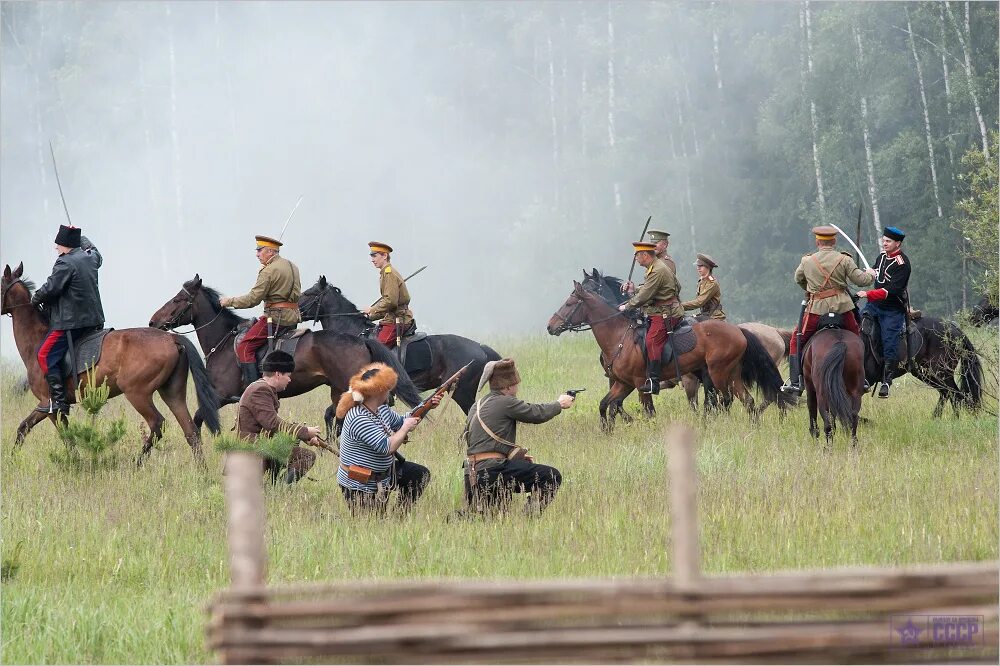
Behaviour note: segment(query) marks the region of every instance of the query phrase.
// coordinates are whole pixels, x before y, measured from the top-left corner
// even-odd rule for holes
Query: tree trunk
[[[817,200],[820,207],[821,215],[825,215],[825,198],[819,149],[819,128],[816,105],[812,97],[811,88],[813,81],[813,67],[811,41],[811,19],[809,3],[807,0],[800,9],[800,31],[804,31],[805,36],[804,45],[804,51],[800,51],[800,60],[805,59],[805,69],[802,73],[802,91],[809,103],[811,124],[812,147],[817,188]]]
[[[865,153],[869,192],[873,225],[876,233],[876,237],[880,237],[882,233],[882,227],[880,221],[877,191],[870,138],[868,115],[868,108],[866,96],[863,92],[860,96],[860,105],[862,121],[863,139]],[[864,75],[864,57],[861,33],[856,23],[853,28],[858,53],[857,64],[861,86],[867,79]]]
[[[951,11],[950,2],[944,2],[945,9],[958,37],[964,56],[964,67],[967,79],[969,92],[972,99],[975,113],[980,128],[984,158],[989,162],[990,156],[987,130],[976,90],[971,61],[969,45],[963,32],[957,23]],[[966,29],[969,30],[968,4],[966,2]]]
[[[940,199],[933,145],[926,94],[921,64],[916,49],[908,8],[904,7],[907,23],[908,36],[915,63],[924,119],[926,140],[928,151],[933,191],[938,217],[943,219],[943,214]]]
[[[954,189],[954,156],[952,142],[950,136],[952,109],[952,104],[950,78],[947,55],[945,49],[947,43],[946,36],[946,21],[943,6],[939,4],[940,32],[941,42],[940,47],[945,94],[946,106],[946,116],[947,120],[945,129],[946,145],[948,153],[952,185]]]
[[[618,179],[617,158],[615,143],[616,135],[614,114],[615,110],[615,48],[613,10],[613,3],[609,1],[607,7],[608,53],[608,128],[609,146],[611,157],[614,205],[616,220],[620,227],[622,223],[622,204],[620,183]]]
[[[166,17],[168,40],[169,70],[169,82],[171,130],[171,141],[173,165],[173,177],[175,189],[176,220],[179,231],[184,231],[183,196],[181,162],[181,154],[179,142],[176,95],[176,65],[174,35],[171,16],[170,3],[164,3]]]

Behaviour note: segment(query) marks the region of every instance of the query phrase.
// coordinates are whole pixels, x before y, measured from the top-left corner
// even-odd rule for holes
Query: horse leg
[[[613,430],[615,417],[622,411],[622,404],[625,398],[634,390],[634,386],[627,386],[620,382],[616,381],[609,392],[602,401],[606,411],[607,417],[602,422],[606,432],[610,434]]]
[[[688,400],[688,403],[693,412],[697,413],[698,409],[698,392],[701,382],[695,373],[684,374],[681,380]],[[707,406],[707,398],[706,400],[706,408]],[[706,392],[708,390],[706,386]]]
[[[655,409],[651,394],[639,393],[639,400],[643,410],[644,414],[647,418],[651,418],[655,417]],[[623,418],[626,413],[622,407],[621,411]]]
[[[811,386],[807,386],[807,401],[809,416],[809,431],[814,439],[819,439],[819,431],[817,423],[817,411],[818,413],[817,398],[815,392]]]
[[[186,388],[186,376],[181,376],[185,381],[181,382],[182,386],[171,386],[161,387],[158,392],[179,424],[190,447],[197,464],[204,468],[206,464],[204,457],[200,432],[196,427],[189,412],[185,398]]]
[[[730,379],[730,383],[732,392],[744,405],[748,413],[751,422],[755,425],[759,424],[761,415],[763,408],[756,405],[753,397],[746,388],[737,370]]]
[[[149,433],[143,440],[143,446],[137,460],[137,467],[142,465],[156,441],[162,437],[162,426],[164,419],[155,406],[152,400],[152,395],[132,392],[124,394],[127,400],[145,420],[149,428]]]
[[[20,424],[18,427],[14,444],[15,451],[19,449],[28,433],[32,428],[44,419],[48,418],[49,414],[38,412],[33,410]]]

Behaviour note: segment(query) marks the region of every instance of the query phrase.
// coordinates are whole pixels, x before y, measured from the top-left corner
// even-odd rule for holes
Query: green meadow
[[[547,424],[519,428],[519,440],[540,461],[560,468],[565,482],[550,510],[539,518],[524,517],[518,509],[492,520],[456,520],[461,503],[463,413],[450,400],[419,427],[402,453],[430,468],[433,478],[425,496],[408,516],[352,520],[335,481],[336,458],[324,452],[307,478],[293,487],[266,487],[270,583],[434,577],[516,578],[670,576],[664,431],[675,420],[697,429],[703,567],[712,573],[993,559],[999,557],[997,418],[986,414],[930,419],[937,393],[910,377],[896,382],[891,400],[865,399],[857,450],[840,431],[830,452],[810,437],[804,404],[781,418],[773,406],[755,426],[737,402],[729,412],[704,419],[690,411],[680,388],[656,398],[657,418],[619,425],[611,436],[600,431],[597,406],[607,384],[596,361],[597,349],[591,334],[494,341],[495,348],[517,359],[522,379],[521,398],[550,402],[564,389],[587,386],[574,407]],[[175,421],[168,415],[166,435],[141,470],[129,462],[139,449],[139,417],[120,397],[101,412],[106,420],[123,414],[129,426],[120,464],[95,473],[69,471],[50,457],[63,446],[50,423],[38,425],[19,452],[13,449],[14,431],[35,400],[13,389],[21,368],[6,365],[3,384],[2,465],[2,659],[4,663],[201,663],[214,658],[204,647],[205,609],[213,594],[228,583],[221,456],[206,433],[207,470],[198,469]],[[329,397],[325,390],[283,402],[282,411],[289,418],[318,424]],[[977,336],[976,346],[996,349],[996,337]],[[232,427],[235,406],[222,410],[224,428]],[[634,394],[625,406],[638,416]]]

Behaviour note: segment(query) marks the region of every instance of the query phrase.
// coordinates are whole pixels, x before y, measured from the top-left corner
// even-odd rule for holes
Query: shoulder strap
[[[832,273],[843,261],[845,255],[841,255],[831,271],[827,272],[823,267],[816,257],[816,253],[809,255],[825,278],[823,283],[820,288],[821,291],[829,286],[832,278]]]
[[[498,442],[515,448],[517,445],[500,437],[489,428],[483,421],[480,415],[480,401],[476,401],[476,417],[480,426],[481,426],[488,436]],[[490,396],[488,396],[481,402],[484,404],[488,401]]]

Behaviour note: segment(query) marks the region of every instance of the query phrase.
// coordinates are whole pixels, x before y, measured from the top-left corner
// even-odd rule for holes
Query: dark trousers
[[[883,360],[885,364],[898,362],[898,347],[906,322],[905,314],[901,311],[884,309],[873,303],[869,303],[865,308],[865,313],[877,318],[880,324]]]
[[[406,511],[417,501],[424,491],[430,480],[430,472],[426,467],[408,460],[401,463],[397,461],[394,465],[395,482],[392,488],[398,491],[398,506]],[[388,492],[383,491],[372,493],[350,489],[341,486],[341,490],[352,512],[366,511],[384,514],[388,501]]]
[[[71,335],[75,344],[87,334],[93,331],[95,327],[89,326],[70,330],[50,330],[40,345],[37,354],[37,359],[43,375],[47,375],[51,373],[60,373],[59,367],[62,360],[69,348],[69,341],[67,334]]]
[[[498,464],[480,463],[476,469],[476,482],[473,490],[468,469],[465,470],[465,490],[466,502],[472,506],[485,509],[505,508],[511,503],[513,493],[530,493],[531,497],[527,508],[541,511],[554,497],[562,481],[561,474],[557,468],[521,460],[508,460]]]
[[[285,483],[292,484],[301,479],[315,465],[316,453],[301,446],[294,446],[287,462],[283,464],[271,459],[265,458],[264,463],[265,474],[269,476],[271,483],[274,484],[278,482],[282,469],[287,470],[284,477]]]

